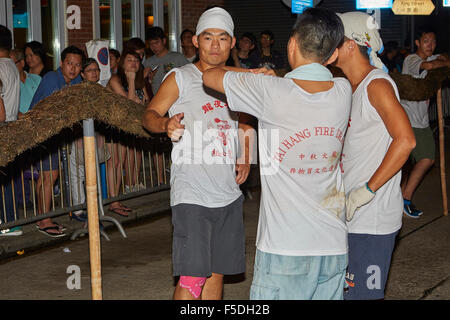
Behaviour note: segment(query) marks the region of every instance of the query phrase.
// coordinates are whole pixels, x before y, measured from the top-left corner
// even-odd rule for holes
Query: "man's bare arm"
[[[6,112],[3,100],[0,96],[0,122],[4,122],[6,119]]]
[[[439,58],[435,60],[421,63],[420,69],[425,70],[432,70],[443,67],[450,67],[450,60],[448,60],[442,56],[444,58],[439,59]]]
[[[165,132],[168,133],[170,119],[165,116],[172,105],[178,99],[179,93],[178,87],[175,80],[175,74],[173,73],[166,78],[166,80],[162,84],[157,93],[148,105],[144,114],[143,119],[143,126],[151,132],[156,133],[161,133]]]
[[[376,171],[369,180],[368,185],[371,190],[376,191],[381,187],[393,176],[399,171],[408,158],[412,149],[415,147],[415,138],[408,118],[404,110],[396,98],[394,90],[389,81],[385,79],[376,79],[369,84],[368,89],[368,96],[369,100],[376,110],[382,119],[389,133],[393,140],[382,162]]]

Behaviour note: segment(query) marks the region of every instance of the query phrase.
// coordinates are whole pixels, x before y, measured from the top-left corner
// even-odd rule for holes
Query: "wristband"
[[[368,183],[367,181],[366,186],[367,190],[371,192],[372,194],[376,194],[377,193],[370,189],[369,185],[368,187]]]

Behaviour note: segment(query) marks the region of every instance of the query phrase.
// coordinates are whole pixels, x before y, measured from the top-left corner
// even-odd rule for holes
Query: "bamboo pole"
[[[444,124],[442,106],[442,89],[440,88],[437,93],[437,110],[438,116],[439,138],[440,162],[440,167],[441,185],[443,204],[444,215],[447,216],[448,214],[447,192],[446,181],[445,158],[444,132]]]
[[[92,296],[92,300],[102,300],[101,260],[100,249],[100,239],[99,224],[97,190],[96,157],[95,135],[93,119],[83,120],[84,142],[85,174],[86,194],[88,218],[89,245],[90,251],[91,284]]]

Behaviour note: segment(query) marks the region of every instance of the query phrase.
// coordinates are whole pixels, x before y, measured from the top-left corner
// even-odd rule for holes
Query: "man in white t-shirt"
[[[17,119],[19,109],[20,93],[20,77],[14,62],[10,57],[10,51],[12,47],[12,38],[11,31],[6,27],[0,24],[0,122],[6,122],[18,120]],[[13,197],[11,181],[11,177],[3,177],[0,183],[4,188],[4,196],[0,202],[0,223],[5,222],[12,222],[15,220],[13,203]],[[22,230],[18,227],[7,229],[0,230],[0,236],[9,236],[22,235]],[[2,212],[4,207],[6,212]]]
[[[242,209],[243,197],[239,187],[247,178],[250,168],[250,163],[236,162],[238,140],[237,129],[249,130],[249,126],[238,121],[238,114],[231,111],[223,96],[218,96],[204,88],[202,81],[202,72],[217,66],[224,66],[236,41],[233,35],[234,25],[230,14],[221,8],[213,8],[204,12],[199,19],[193,42],[199,53],[199,61],[173,70],[168,73],[159,90],[148,106],[144,115],[143,124],[145,128],[154,133],[166,133],[173,140],[172,161],[170,180],[173,233],[173,276],[180,276],[175,290],[174,299],[222,299],[223,274],[237,274],[245,272],[245,234]]]
[[[411,201],[415,191],[429,169],[433,166],[435,157],[435,144],[433,134],[429,124],[428,109],[430,100],[416,101],[401,100],[401,103],[407,113],[413,129],[417,143],[416,147],[411,154],[411,158],[414,162],[414,166],[409,174],[407,172],[402,183],[402,191],[404,202],[404,212],[407,216],[418,219],[423,212],[415,207]],[[417,52],[406,57],[403,64],[402,73],[421,79],[425,78],[429,70],[443,67],[450,66],[450,61],[443,56],[433,55],[436,45],[436,33],[429,27],[424,27],[419,29],[414,40],[417,47]]]
[[[325,66],[335,61],[337,54],[337,46],[342,42],[344,33],[342,23],[335,13],[326,9],[312,8],[307,10],[299,17],[287,47],[289,63],[293,70],[283,78],[243,72],[230,72],[223,68],[217,68],[206,71],[202,77],[206,86],[226,94],[231,110],[248,113],[258,118],[259,153],[262,195],[256,245],[257,247],[250,300],[303,299],[342,299],[347,263],[347,228],[345,224],[345,197],[341,171],[339,166],[344,136],[348,123],[351,104],[351,88],[349,82],[343,78],[334,78]]]
[[[11,43],[11,32],[4,26],[0,24],[0,32],[1,30],[0,38],[0,80],[2,84],[0,94],[0,106],[3,106],[0,111],[0,118],[1,122],[6,121],[13,121],[17,120],[19,108],[20,94],[20,77],[14,62],[10,57]]]
[[[344,294],[345,300],[362,299],[384,299],[384,290],[388,274],[396,236],[401,227],[402,217],[402,199],[400,187],[401,169],[415,144],[414,136],[407,116],[400,103],[396,85],[384,70],[384,66],[376,54],[383,46],[373,17],[361,12],[349,12],[340,15],[345,29],[345,40],[339,51],[337,65],[346,75],[352,86],[352,111],[342,153],[343,176],[346,194],[346,216],[348,229],[349,263],[346,278],[348,289]]]

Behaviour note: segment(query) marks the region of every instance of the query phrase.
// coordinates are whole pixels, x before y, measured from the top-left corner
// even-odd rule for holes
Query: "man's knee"
[[[416,166],[419,165],[424,168],[430,168],[434,165],[435,161],[434,159],[426,158],[419,160],[416,165]]]
[[[180,287],[187,289],[192,295],[196,299],[200,297],[203,287],[206,281],[206,277],[200,277],[184,276],[180,276],[180,278],[179,283]]]

